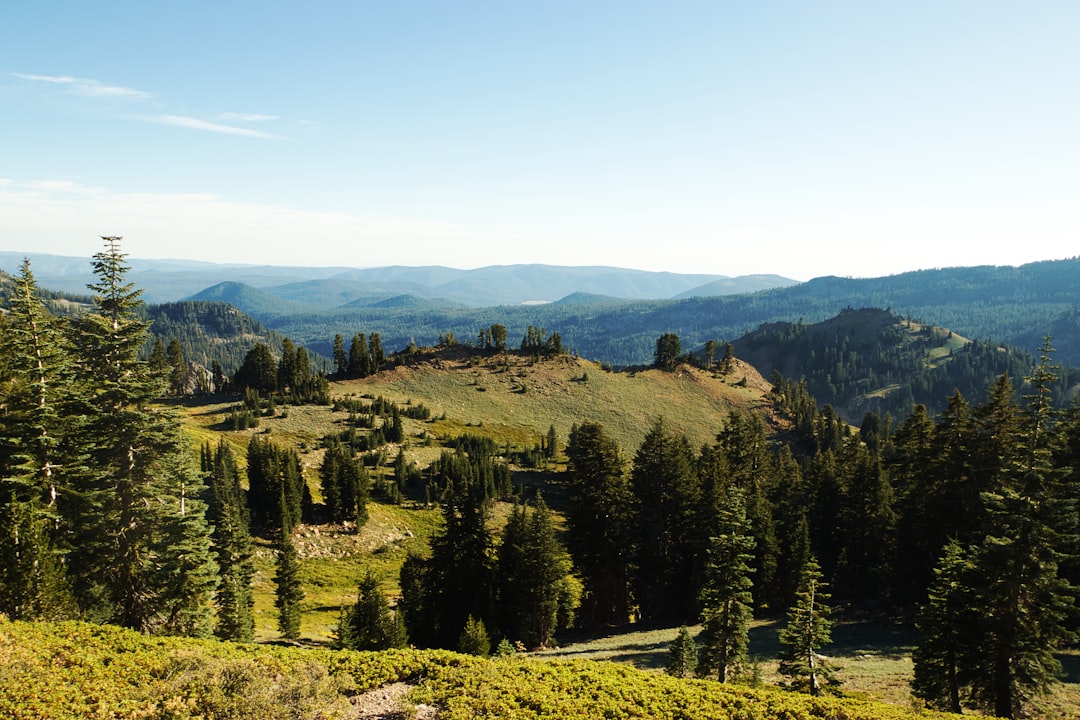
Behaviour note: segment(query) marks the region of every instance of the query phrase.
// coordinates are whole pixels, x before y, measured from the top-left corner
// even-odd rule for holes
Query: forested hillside
[[[736,356],[749,362],[769,378],[777,373],[784,377],[805,380],[808,392],[820,402],[832,405],[848,420],[858,425],[868,412],[900,418],[909,416],[916,404],[924,405],[932,416],[944,410],[949,396],[957,392],[971,401],[982,402],[995,377],[1005,374],[1014,379],[1031,376],[1037,359],[1030,353],[990,342],[963,338],[949,329],[916,323],[881,309],[846,310],[822,323],[770,323],[732,343]],[[1061,408],[1075,395],[1078,372],[1063,367],[1052,391],[1054,403]]]
[[[92,307],[71,317],[50,313],[27,264],[11,286],[0,346],[0,612],[14,620],[81,620],[125,626],[145,635],[211,636],[248,645],[269,623],[281,639],[371,650],[411,645],[506,656],[550,645],[569,632],[627,627],[688,627],[671,645],[670,675],[698,675],[721,685],[760,683],[763,662],[785,688],[816,696],[845,693],[844,671],[828,658],[832,624],[851,618],[915,619],[920,633],[905,680],[917,698],[936,708],[1016,717],[1074,713],[1078,704],[1061,691],[1061,654],[1075,643],[1080,536],[1075,508],[1080,472],[1080,409],[1054,403],[1063,376],[1047,341],[1025,377],[996,376],[978,400],[951,391],[940,414],[918,404],[907,417],[866,414],[857,431],[808,390],[822,369],[808,364],[805,379],[778,375],[772,387],[735,357],[689,366],[674,332],[654,337],[651,367],[619,372],[568,355],[561,332],[528,325],[518,346],[502,323],[482,325],[464,342],[443,331],[431,347],[412,343],[392,353],[379,332],[339,334],[330,341],[331,378],[319,370],[304,347],[286,338],[280,351],[258,341],[226,383],[206,389],[206,400],[185,402],[183,424],[167,394],[190,394],[172,380],[175,352],[153,341],[116,238],[95,259]],[[837,388],[864,375],[853,355],[871,356],[865,372],[886,373],[874,350],[908,345],[946,367],[965,352],[956,336],[921,344],[924,330],[881,311],[851,311],[822,326],[776,326],[797,352],[821,352],[833,366],[857,369],[836,375]],[[353,542],[352,561],[340,564],[319,538],[346,538],[391,512],[410,521],[370,549]],[[748,637],[753,618],[784,619],[772,657],[750,658]],[[241,322],[217,305],[178,308],[171,321],[193,312],[207,326]],[[742,695],[746,713],[771,715],[769,695]],[[331,633],[307,634],[305,616],[337,616]],[[705,691],[698,681],[671,678],[660,695]],[[560,672],[553,666],[522,664],[525,681]],[[518,691],[500,684],[493,706],[504,709]],[[453,700],[431,689],[420,695],[453,712]],[[471,686],[488,684],[488,666],[473,664]],[[21,650],[12,675],[38,661]],[[188,687],[179,695],[210,703],[206,693]]]
[[[999,342],[1034,354],[1047,332],[1060,339],[1058,358],[1065,363],[1080,366],[1080,355],[1076,355],[1075,312],[1080,305],[1080,288],[1073,278],[1080,276],[1080,258],[1014,267],[986,267],[927,270],[874,279],[820,278],[799,285],[749,294],[669,300],[579,302],[521,306],[503,306],[478,309],[423,307],[417,309],[367,306],[295,313],[275,312],[265,314],[243,307],[268,325],[323,354],[328,354],[327,340],[356,326],[380,329],[388,348],[404,348],[411,340],[430,345],[440,333],[452,332],[459,337],[470,337],[493,321],[506,326],[511,337],[521,337],[530,325],[561,333],[565,347],[583,356],[617,366],[644,365],[651,361],[654,339],[663,332],[678,333],[687,349],[701,348],[707,341],[730,342],[764,324],[776,322],[820,322],[848,308],[881,308],[918,322],[947,328],[967,338]]]

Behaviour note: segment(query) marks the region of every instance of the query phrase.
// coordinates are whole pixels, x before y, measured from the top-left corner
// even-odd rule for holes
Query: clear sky
[[[516,263],[596,265],[729,275],[774,273],[801,280],[828,274],[868,277],[927,267],[1020,263],[1080,255],[1080,1],[838,1],[438,0],[101,2],[9,2],[0,21],[0,249],[87,256],[101,249],[100,235],[122,235],[130,256],[297,265],[446,265],[463,268]]]

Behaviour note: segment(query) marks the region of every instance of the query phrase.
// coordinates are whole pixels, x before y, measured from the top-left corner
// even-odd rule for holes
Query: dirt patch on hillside
[[[434,720],[439,717],[437,708],[429,705],[413,705],[407,701],[407,694],[413,686],[406,683],[394,683],[379,687],[356,696],[352,702],[357,711],[356,718],[375,720]]]

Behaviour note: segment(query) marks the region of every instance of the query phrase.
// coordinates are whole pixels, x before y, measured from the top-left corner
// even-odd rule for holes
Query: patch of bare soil
[[[437,708],[427,705],[412,705],[405,699],[412,686],[406,683],[400,682],[382,686],[356,696],[353,700],[357,713],[354,717],[372,720],[436,720],[438,716]]]

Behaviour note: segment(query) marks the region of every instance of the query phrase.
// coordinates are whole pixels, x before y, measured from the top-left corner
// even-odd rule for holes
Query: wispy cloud
[[[278,120],[280,116],[273,115],[245,113],[225,112],[218,114],[217,119],[225,121],[256,122],[265,122]]]
[[[12,73],[13,76],[26,81],[44,84],[61,88],[74,94],[87,97],[143,100],[152,97],[150,93],[123,86],[103,84],[94,79],[80,78],[69,76],[56,76],[16,73]]]
[[[204,120],[190,116],[169,114],[134,116],[137,120],[222,134],[263,139],[277,140],[284,139],[279,135],[228,123],[255,123],[275,121],[281,118],[275,115],[250,113],[223,112],[218,114],[216,119],[223,122]],[[105,84],[93,79],[62,75],[48,75],[21,73],[10,73],[14,77],[27,82],[55,88],[66,94],[92,98],[143,101],[155,97],[154,94],[123,86]]]
[[[146,120],[168,125],[217,133],[250,137],[262,139],[282,139],[277,135],[257,130],[201,120],[193,117],[176,115],[147,116]]]

